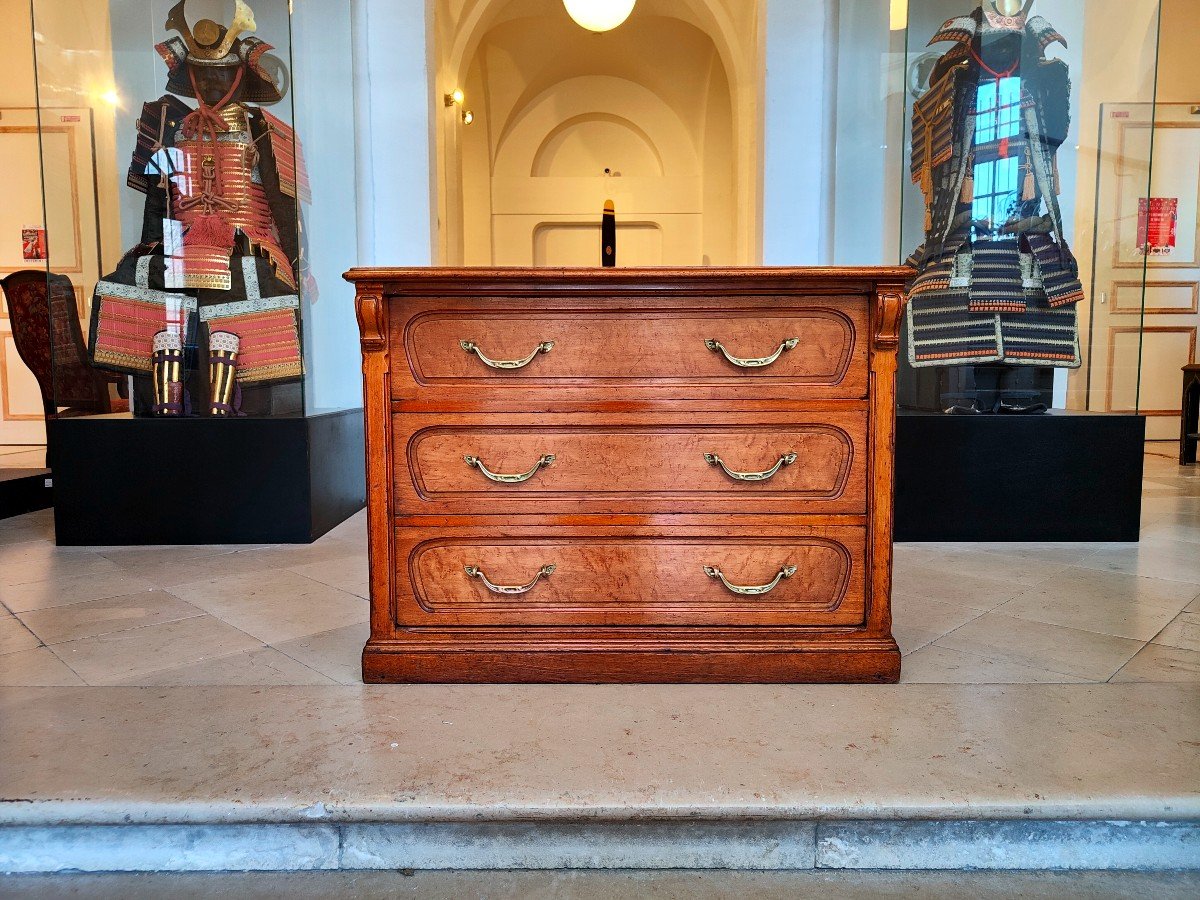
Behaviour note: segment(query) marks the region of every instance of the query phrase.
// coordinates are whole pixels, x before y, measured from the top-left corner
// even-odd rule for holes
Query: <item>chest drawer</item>
[[[401,413],[394,415],[396,498],[404,515],[707,513],[730,512],[863,515],[866,511],[866,408],[856,403],[854,408],[813,412],[709,415],[702,424],[675,413],[447,416]]]
[[[435,533],[402,526],[396,532],[397,585],[396,618],[398,626],[458,625],[798,625],[829,626],[862,624],[864,613],[865,529],[849,526],[733,534],[721,528],[612,529],[558,528],[553,531],[486,525],[444,528]]]
[[[689,308],[614,309],[610,301],[603,310],[577,307],[527,309],[511,298],[464,309],[443,308],[436,300],[411,302],[412,316],[394,324],[392,342],[399,365],[392,373],[392,396],[398,399],[486,402],[497,406],[518,395],[557,399],[602,400],[617,398],[746,399],[863,398],[866,393],[866,326],[864,305],[845,298],[782,298],[724,306],[715,300]]]

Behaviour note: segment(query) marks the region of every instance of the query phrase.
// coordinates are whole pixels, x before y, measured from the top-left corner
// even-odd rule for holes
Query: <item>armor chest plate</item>
[[[215,142],[209,134],[192,137],[177,135],[173,199],[176,217],[187,224],[200,215],[217,215],[229,225],[253,236],[269,234],[272,226],[271,213],[258,168],[258,153],[251,136],[245,110],[240,107],[230,107],[220,112],[227,130],[218,133]]]

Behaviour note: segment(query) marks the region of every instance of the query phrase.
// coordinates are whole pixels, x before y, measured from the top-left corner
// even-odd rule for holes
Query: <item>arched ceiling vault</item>
[[[711,78],[717,78],[716,89],[727,93],[729,88],[711,42],[701,31],[676,19],[648,17],[640,21],[637,31],[601,43],[575,26],[561,26],[562,34],[546,36],[543,24],[526,19],[509,20],[494,28],[481,45],[470,76],[463,82],[484,95],[473,100],[476,115],[484,110],[493,156],[498,155],[511,132],[534,105],[559,86],[587,77],[620,80],[637,88],[637,97],[628,96],[630,113],[655,107],[655,116],[664,114],[684,125],[696,147],[702,143]],[[547,42],[554,47],[548,52],[543,51]]]
[[[438,30],[439,76],[445,89],[464,83],[481,44],[492,30],[507,21],[524,18],[537,18],[540,30],[557,21],[566,32],[591,41],[612,41],[630,32],[629,23],[643,29],[651,18],[676,20],[697,30],[709,38],[720,60],[734,97],[758,79],[753,60],[758,37],[758,3],[742,0],[640,0],[627,25],[605,35],[590,35],[571,22],[560,0],[438,0],[436,26]],[[542,43],[539,56],[555,48],[548,43]],[[653,68],[656,61],[652,53],[645,62]]]

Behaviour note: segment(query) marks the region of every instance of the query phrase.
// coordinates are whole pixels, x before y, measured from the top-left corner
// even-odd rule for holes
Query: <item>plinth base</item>
[[[55,525],[58,545],[309,543],[364,507],[365,489],[362,409],[349,409],[303,417],[256,419],[89,417],[49,421],[54,452]]]

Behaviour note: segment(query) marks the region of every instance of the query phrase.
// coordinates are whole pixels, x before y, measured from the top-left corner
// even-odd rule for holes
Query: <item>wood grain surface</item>
[[[394,414],[394,429],[398,449],[395,460],[397,510],[404,515],[599,513],[761,512],[866,515],[867,408],[861,403],[856,409],[813,413],[728,413],[707,417],[703,424],[681,415],[662,413],[544,415],[496,414],[490,415]],[[547,454],[555,459],[523,483],[495,483],[463,458],[478,457],[493,474],[525,473]],[[732,471],[763,473],[791,452],[796,459],[763,482],[737,481],[704,457],[715,453]]]
[[[403,569],[397,582],[397,624],[411,626],[447,624],[476,625],[614,624],[861,625],[864,618],[865,528],[821,528],[818,532],[749,533],[742,528],[725,537],[679,528],[654,536],[635,535],[620,529],[601,534],[558,528],[553,536],[534,536],[539,531],[486,524],[471,528],[445,528],[433,533],[421,528],[399,528],[396,540],[398,563]],[[752,597],[737,595],[703,572],[705,566],[716,566],[735,585],[769,584],[783,566],[796,566],[796,575],[780,581],[770,593]],[[465,566],[479,566],[494,584],[524,585],[548,563],[556,569],[525,594],[513,596],[491,593],[479,579],[467,576]]]
[[[891,634],[890,597],[895,365],[908,269],[433,269],[353,269],[362,341],[369,487],[371,633],[362,661],[368,682],[896,681],[900,656]],[[798,457],[768,480],[740,483],[703,459],[716,452],[733,471],[763,472],[789,451]],[[735,586],[768,584],[783,565],[797,570],[767,594],[743,597],[703,572],[716,565]],[[788,338],[798,341],[769,366],[741,369],[704,345],[712,337],[737,357],[768,357]],[[478,456],[494,474],[524,473],[546,453],[556,458],[521,484],[495,484],[462,457]],[[465,339],[494,360],[523,359],[543,340],[555,345],[522,368],[495,370],[459,345]],[[464,569],[476,565],[497,585],[525,585],[548,563],[556,567],[523,594],[494,593]]]

